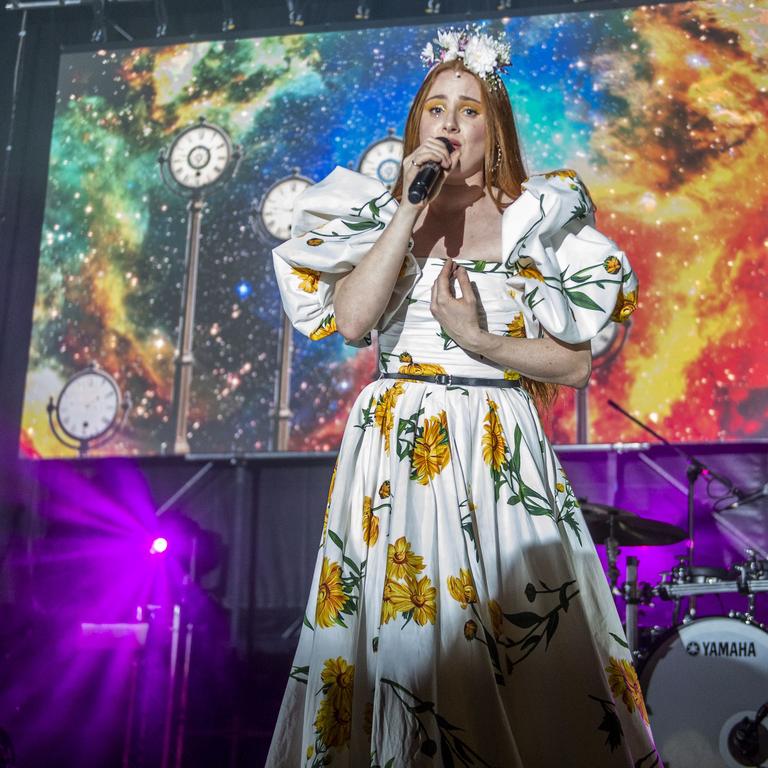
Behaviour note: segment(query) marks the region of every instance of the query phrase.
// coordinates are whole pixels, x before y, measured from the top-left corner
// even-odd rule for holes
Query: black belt
[[[448,374],[436,374],[432,375],[401,373],[381,373],[379,379],[389,378],[390,379],[404,379],[415,380],[449,386],[485,386],[494,387],[517,388],[521,387],[521,383],[520,379],[513,380],[496,378],[492,379],[488,378],[476,378],[455,376]]]

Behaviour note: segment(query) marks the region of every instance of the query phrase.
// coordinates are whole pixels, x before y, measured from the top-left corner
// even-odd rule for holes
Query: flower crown
[[[511,49],[509,44],[495,39],[478,28],[467,27],[459,30],[451,29],[438,31],[436,39],[426,45],[421,54],[421,60],[426,66],[431,67],[439,63],[461,59],[465,68],[480,78],[494,81],[510,64]]]

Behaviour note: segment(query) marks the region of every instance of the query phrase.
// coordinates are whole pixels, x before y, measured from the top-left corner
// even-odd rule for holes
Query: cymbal
[[[596,516],[605,515],[615,515],[631,517],[638,517],[636,513],[608,505],[604,504],[588,502],[586,499],[579,499],[580,508],[585,515],[589,513]]]
[[[613,537],[619,545],[632,546],[666,545],[679,542],[687,538],[687,533],[681,528],[664,522],[643,518],[632,512],[607,505],[584,502],[581,507],[587,527],[595,543],[604,543],[611,534],[611,522],[613,522]]]

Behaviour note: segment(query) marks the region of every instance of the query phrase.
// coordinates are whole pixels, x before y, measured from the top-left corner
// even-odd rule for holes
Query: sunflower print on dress
[[[610,319],[618,323],[623,323],[637,308],[638,294],[637,290],[628,292],[626,296],[621,288],[616,303]]]
[[[484,419],[482,443],[482,451],[483,459],[496,473],[500,470],[505,458],[507,446],[500,420],[497,412],[498,406],[495,401],[487,397],[488,411]]]
[[[421,363],[414,362],[412,357],[408,352],[404,352],[399,355],[399,360],[402,364],[397,371],[400,373],[422,375],[428,375],[445,374],[446,372],[444,367],[438,364],[425,362]]]
[[[324,518],[323,529],[321,541],[321,547],[325,544],[327,533],[327,529],[330,510],[338,467],[338,458],[335,463],[330,482]]]
[[[428,576],[424,576],[418,579],[411,577],[406,577],[403,583],[389,580],[385,583],[383,599],[382,618],[382,623],[386,623],[399,613],[403,615],[406,624],[412,619],[419,625],[423,626],[429,623],[435,624],[437,610],[436,601],[437,589],[433,586]]]
[[[478,599],[477,593],[471,573],[468,569],[461,568],[458,576],[448,576],[447,580],[447,584],[450,595],[460,604],[462,609],[466,608],[468,604],[476,603]]]
[[[365,495],[363,503],[362,525],[363,529],[363,540],[369,546],[374,546],[378,539],[379,529],[379,517],[373,514],[372,509],[372,498]]]
[[[301,268],[291,267],[291,273],[299,277],[300,281],[298,286],[301,291],[312,294],[317,292],[321,272],[310,268]]]
[[[315,615],[316,626],[321,629],[336,626],[347,628],[344,617],[354,615],[358,612],[360,597],[365,580],[367,564],[367,559],[358,563],[346,551],[346,542],[335,532],[329,528],[326,534],[331,541],[326,545],[330,549],[334,544],[339,550],[338,560],[333,560],[324,554],[321,567],[317,592]],[[305,623],[310,629],[314,628],[305,617]]]
[[[307,761],[312,760],[311,768],[317,768],[332,764],[331,750],[346,747],[351,739],[354,675],[356,668],[342,657],[328,659],[324,662],[320,677],[323,685],[318,693],[323,693],[323,697],[317,710],[313,724],[315,729],[315,744],[308,746],[306,753]]]
[[[507,330],[505,334],[507,337],[518,338],[526,338],[526,332],[523,312],[518,312],[511,322],[507,324]]]
[[[308,335],[311,341],[317,341],[325,338],[337,332],[337,329],[335,315],[330,314],[323,318],[323,319],[318,327]]]
[[[611,656],[605,670],[608,674],[608,680],[612,693],[622,700],[630,714],[636,710],[647,725],[649,720],[639,681],[635,669],[631,662],[625,659],[619,659]]]
[[[405,621],[403,626],[413,619],[416,624],[423,626],[429,623],[435,624],[437,607],[436,601],[437,591],[428,576],[419,574],[427,568],[423,557],[412,550],[410,542],[403,536],[388,546],[387,554],[386,577],[382,598],[381,623],[385,624],[402,614]]]
[[[444,410],[437,415],[424,420],[422,427],[417,432],[411,458],[412,468],[411,478],[417,480],[421,485],[426,485],[446,467],[450,460],[450,450],[446,414]]]
[[[346,596],[342,586],[342,570],[340,564],[323,557],[318,590],[315,619],[317,626],[327,628],[335,625],[346,600]]]
[[[405,391],[404,385],[401,381],[397,381],[380,395],[376,404],[374,415],[374,420],[384,438],[385,444],[385,451],[388,455],[390,451],[390,442],[391,432],[394,425],[394,410],[398,399]]]

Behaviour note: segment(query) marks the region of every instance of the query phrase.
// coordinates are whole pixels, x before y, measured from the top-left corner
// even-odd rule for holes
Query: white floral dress
[[[534,404],[524,389],[379,379],[365,387],[352,408],[331,482],[324,528],[300,640],[266,765],[316,767],[494,766],[500,768],[659,766],[645,707],[612,597],[568,480],[544,434]],[[522,195],[505,210],[502,226],[503,262],[462,261],[476,286],[490,333],[535,338],[544,331],[571,344],[592,338],[610,319],[623,320],[637,305],[637,282],[624,254],[592,226],[594,207],[584,186],[572,170],[529,177]],[[301,196],[294,212],[293,238],[274,250],[275,267],[285,308],[296,328],[316,340],[334,332],[333,295],[334,281],[357,265],[391,219],[398,204],[378,182],[340,167]],[[519,374],[465,352],[444,332],[429,310],[431,287],[444,261],[439,258],[416,259],[409,253],[378,329],[381,371],[515,379]]]

